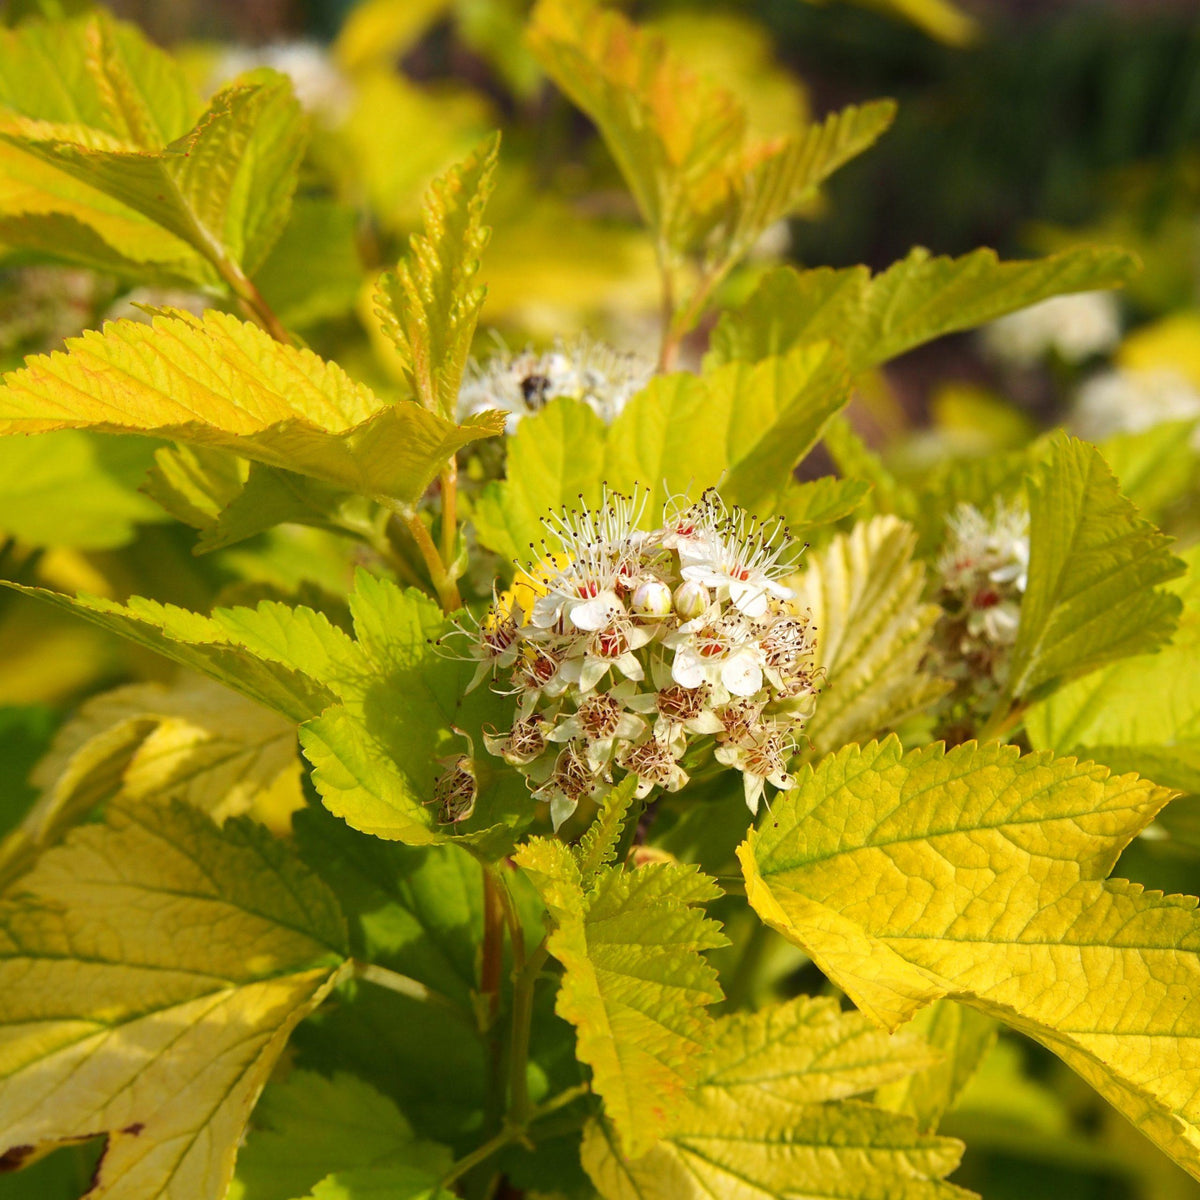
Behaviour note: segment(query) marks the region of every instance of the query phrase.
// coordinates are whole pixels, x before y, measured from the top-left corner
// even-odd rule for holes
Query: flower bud
[[[700,583],[690,580],[682,583],[676,588],[674,595],[674,604],[675,610],[679,616],[686,620],[693,619],[703,614],[709,606],[710,600],[708,590]]]
[[[670,614],[672,606],[672,594],[669,585],[657,580],[646,580],[639,584],[634,593],[632,601],[633,611],[638,615],[650,617],[664,617]]]

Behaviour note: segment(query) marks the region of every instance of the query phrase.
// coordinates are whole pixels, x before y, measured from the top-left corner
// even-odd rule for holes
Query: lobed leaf
[[[593,885],[598,874],[615,860],[636,790],[636,777],[630,774],[608,793],[601,802],[595,818],[585,832],[574,852],[582,886],[586,889]]]
[[[1063,436],[1052,445],[1048,462],[1030,483],[1030,553],[1028,586],[1021,605],[1020,625],[1012,654],[1008,692],[1013,697],[1027,696],[1065,676],[1082,674],[1115,659],[1154,650],[1170,637],[1180,609],[1179,598],[1155,587],[1184,571],[1184,564],[1168,553],[1169,538],[1138,516],[1095,446]]]
[[[1187,575],[1170,582],[1166,589],[1180,596],[1183,606],[1179,625],[1170,644],[1152,654],[1134,656],[1108,666],[1066,685],[1030,709],[1024,723],[1033,748],[1085,754],[1119,770],[1135,770],[1159,782],[1189,792],[1200,791],[1200,680],[1194,667],[1200,646],[1200,552],[1193,548],[1182,555],[1189,567]]]
[[[873,1100],[881,1107],[913,1116],[921,1132],[934,1132],[945,1113],[949,1111],[996,1044],[997,1022],[987,1014],[948,999],[934,1001],[917,1013],[907,1028],[921,1036],[929,1047],[942,1053],[942,1059],[925,1069],[880,1087]]]
[[[719,895],[714,883],[691,867],[659,863],[629,873],[616,866],[602,869],[586,892],[577,862],[566,845],[538,837],[521,846],[514,858],[539,891],[555,923],[546,945],[566,970],[556,1003],[556,1012],[577,1028],[577,1057],[593,1069],[593,1085],[631,1158],[645,1153],[672,1122],[674,1111],[697,1076],[699,1060],[713,1025],[704,1008],[722,998],[715,973],[700,953],[726,944],[717,926],[694,907]]]
[[[754,364],[732,363],[701,376],[683,373],[658,376],[629,403],[608,429],[581,403],[563,398],[523,421],[509,443],[508,478],[485,491],[476,516],[477,532],[487,546],[521,561],[543,558],[556,547],[537,549],[545,535],[540,519],[554,509],[597,500],[605,483],[627,493],[639,488],[646,497],[646,519],[657,523],[668,497],[698,496],[706,487],[719,484],[728,501],[768,513],[791,485],[791,471],[819,439],[831,417],[849,401],[849,381],[839,355],[825,344]]]
[[[764,1200],[805,1196],[922,1200],[968,1196],[940,1179],[958,1165],[958,1143],[918,1133],[911,1120],[845,1099],[930,1064],[930,1051],[916,1037],[883,1035],[859,1014],[841,1013],[835,1001],[802,997],[785,1004],[718,1020],[693,1095],[684,1101],[666,1136],[641,1158],[622,1155],[606,1122],[593,1120],[584,1131],[583,1162],[604,1200],[702,1200],[733,1194]]]
[[[91,698],[60,730],[30,779],[43,793],[18,826],[0,844],[0,886],[39,851],[52,844],[98,804],[112,800],[164,802],[183,799],[220,821],[249,811],[277,826],[303,804],[295,724],[207,679],[184,679],[168,687],[156,684],[132,684]]]
[[[427,409],[452,421],[456,415],[459,390],[486,290],[475,283],[480,258],[491,231],[481,223],[483,212],[493,187],[500,137],[495,133],[470,156],[435,181],[423,207],[424,233],[412,236],[409,256],[401,262],[394,273],[383,274],[375,290],[376,314],[399,352],[403,374],[413,396]]]
[[[1194,898],[1151,893],[1124,880],[1104,880],[1123,848],[1156,814],[1172,793],[1135,776],[1112,776],[1103,768],[1041,753],[1022,756],[1015,747],[969,743],[946,752],[940,744],[904,753],[895,737],[880,744],[849,747],[798,774],[798,787],[777,800],[771,821],[739,848],[750,902],[765,922],[805,949],[857,1005],[885,1027],[896,1027],[936,998],[952,998],[998,1018],[1048,1046],[1187,1170],[1200,1175],[1200,1114],[1193,1082],[1200,1059],[1200,1034],[1191,1000],[1200,979],[1200,928]]]
[[[0,394],[0,435],[82,427],[108,433],[137,432],[230,451],[268,465],[305,474],[354,492],[408,502],[416,501],[454,451],[474,440],[501,432],[502,419],[487,413],[458,426],[413,404],[385,404],[336,366],[303,349],[280,345],[257,327],[212,310],[201,319],[182,313],[155,317],[151,324],[121,320],[67,342],[67,351],[31,358],[22,369],[6,375]]]
[[[91,1193],[112,1200],[222,1200],[247,1116],[294,1026],[315,1007],[337,980],[345,952],[345,929],[332,894],[269,833],[245,821],[232,821],[221,831],[190,805],[112,805],[105,825],[76,829],[64,845],[47,852],[0,905],[0,970],[8,1025],[0,1062],[0,1127],[9,1161],[44,1148],[105,1133],[108,1142]]]
[[[383,1170],[402,1165],[431,1187],[450,1168],[452,1156],[446,1147],[417,1139],[412,1128],[393,1101],[357,1077],[340,1071],[330,1079],[311,1071],[297,1070],[282,1081],[269,1083],[253,1112],[250,1133],[238,1158],[237,1171],[226,1200],[296,1200],[316,1188],[327,1176],[365,1169]]]
[[[804,732],[816,752],[824,753],[883,730],[927,706],[945,691],[945,683],[921,669],[940,610],[936,605],[921,603],[925,585],[924,567],[912,557],[917,541],[914,529],[892,516],[882,516],[857,524],[851,532],[836,535],[825,548],[810,555],[806,570],[792,580],[795,607],[810,612],[815,632],[817,666],[825,673],[822,693]]]
[[[724,314],[713,331],[707,363],[714,365],[740,360],[754,361],[818,341],[832,340],[841,350],[855,375],[938,337],[969,328],[1058,294],[1121,286],[1138,266],[1134,257],[1120,250],[1083,247],[1031,261],[1000,262],[992,250],[980,249],[958,259],[932,257],[921,247],[874,278],[866,267],[824,268],[802,271],[783,266],[768,273],[742,308]]]
[[[541,0],[534,13],[529,42],[538,60],[559,88],[595,122],[655,236],[663,265],[701,248],[720,275],[749,249],[765,228],[811,201],[820,184],[847,161],[869,147],[890,124],[896,108],[890,100],[846,109],[795,135],[774,140],[751,137],[743,104],[727,91],[699,76],[668,50],[664,40],[633,25],[620,13],[558,0]]]

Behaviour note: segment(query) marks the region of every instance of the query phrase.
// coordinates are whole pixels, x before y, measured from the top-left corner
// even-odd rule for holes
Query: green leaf
[[[257,610],[219,610],[211,617],[134,596],[126,606],[82,593],[74,598],[52,591],[0,581],[1,585],[64,609],[180,664],[192,668],[294,720],[305,721],[335,701],[337,695],[317,675],[336,652],[337,641],[350,642],[325,621],[325,629],[315,629],[324,619],[309,611],[313,626],[302,626],[303,608],[281,636],[282,649],[263,641],[255,627],[260,621],[269,626],[273,615],[285,606],[264,604]],[[288,640],[304,632],[314,635],[303,643],[304,662],[312,664],[310,675],[279,661],[280,656],[292,654]],[[322,632],[335,644],[333,652],[322,644]]]
[[[73,547],[87,550],[117,548],[133,540],[137,524],[163,521],[163,515],[137,489],[152,460],[152,446],[131,441],[119,442],[76,431],[65,431],[0,442],[0,532],[32,545]]]
[[[0,395],[0,435],[82,427],[109,433],[139,432],[227,450],[274,467],[295,471],[362,494],[410,502],[417,500],[453,452],[474,440],[500,432],[503,419],[488,413],[457,426],[411,403],[385,404],[337,367],[304,350],[276,343],[264,330],[212,310],[202,319],[181,313],[155,317],[152,323],[118,321],[67,343],[68,352],[30,358],[24,368],[6,376]]]
[[[633,799],[637,781],[635,776],[630,775],[606,795],[595,818],[584,834],[574,852],[582,886],[587,890],[594,884],[599,873],[614,862]]]
[[[585,891],[577,862],[566,845],[539,837],[521,846],[515,857],[541,895],[555,923],[547,947],[566,969],[556,1004],[558,1014],[577,1028],[577,1056],[593,1070],[593,1084],[631,1157],[645,1153],[671,1122],[674,1108],[697,1077],[698,1063],[713,1024],[704,1007],[721,999],[715,971],[702,959],[701,952],[727,944],[718,927],[694,907],[720,895],[713,881],[689,867],[659,863],[629,873],[615,866],[602,869],[592,887]]]
[[[340,318],[352,312],[361,291],[364,271],[357,242],[358,216],[354,209],[323,198],[298,195],[293,202],[290,219],[254,277],[255,286],[286,328],[303,330],[324,321]]]
[[[93,1190],[116,1200],[222,1200],[248,1113],[294,1026],[315,1007],[337,979],[346,948],[343,922],[330,892],[269,833],[245,821],[232,821],[221,831],[190,805],[110,807],[107,825],[79,829],[60,847],[49,851],[0,905],[0,969],[9,1031],[0,1061],[0,1120],[4,1148],[43,1147],[106,1133],[109,1139]]]
[[[695,496],[718,483],[726,500],[769,514],[790,485],[792,468],[817,443],[829,419],[849,401],[849,381],[839,355],[825,343],[755,364],[732,363],[701,376],[685,373],[658,376],[630,402],[607,430],[596,415],[579,402],[561,397],[522,421],[510,443],[506,480],[485,491],[477,518],[478,535],[488,547],[524,562],[545,556],[535,549],[546,535],[540,519],[558,508],[597,501],[604,483],[627,493],[639,488],[646,496],[646,521],[657,525],[668,497]]]
[[[739,359],[753,361],[817,341],[831,340],[842,349],[853,373],[860,373],[937,337],[972,327],[1058,294],[1120,286],[1136,269],[1136,259],[1121,250],[1083,247],[1037,260],[1001,263],[992,250],[981,249],[959,259],[936,257],[919,248],[875,278],[866,267],[800,271],[786,266],[769,272],[743,307],[723,315],[714,331],[707,362],[715,365]]]
[[[475,283],[480,258],[491,231],[482,224],[482,215],[493,186],[499,147],[498,133],[486,140],[471,156],[437,179],[423,207],[424,233],[412,237],[410,254],[393,273],[381,276],[375,295],[377,316],[399,351],[404,375],[413,396],[427,409],[452,421],[456,413],[459,390],[486,290]]]
[[[506,480],[488,483],[472,515],[477,535],[482,543],[510,561],[527,562],[546,533],[540,519],[565,505],[598,503],[604,476],[607,430],[601,418],[585,403],[561,396],[550,401],[539,413],[523,419],[512,436],[506,439]]]
[[[50,707],[41,704],[13,705],[0,705],[0,760],[5,763],[4,773],[0,777],[0,836],[5,836],[20,823],[37,797],[37,789],[28,778],[37,761],[48,748],[54,735],[57,717]]]
[[[703,246],[709,263],[722,275],[767,226],[811,201],[818,186],[841,165],[870,146],[891,122],[896,106],[888,101],[847,109],[788,138],[760,139],[749,135],[745,108],[735,96],[694,73],[668,50],[664,39],[636,27],[619,13],[552,0],[541,0],[534,13],[529,45],[551,78],[596,124],[656,238],[663,265]]]
[[[1184,564],[1167,552],[1170,539],[1139,517],[1095,447],[1065,436],[1052,445],[1049,461],[1030,483],[1030,579],[1021,606],[1020,626],[1012,654],[1008,694],[1023,697],[1068,675],[1081,674],[1119,658],[1154,650],[1171,636],[1180,608],[1179,598],[1155,587],[1184,571]]]
[[[857,524],[849,534],[837,534],[825,548],[810,555],[806,570],[793,580],[796,608],[810,611],[815,632],[817,666],[824,671],[824,685],[815,710],[804,731],[818,754],[889,728],[907,716],[924,708],[946,690],[946,684],[921,669],[940,610],[936,605],[921,603],[926,581],[923,566],[911,558],[916,544],[916,531],[894,517],[886,516]]]
[[[786,487],[779,496],[778,511],[788,525],[791,535],[797,539],[805,538],[847,516],[860,506],[871,490],[871,484],[862,480],[825,476],[818,479]]]
[[[1099,447],[1103,457],[1119,481],[1122,493],[1144,514],[1152,518],[1163,509],[1184,499],[1197,478],[1200,459],[1190,437],[1196,421],[1168,421],[1146,430],[1116,434],[1104,440]]]
[[[1104,880],[1122,849],[1165,803],[1171,793],[1134,776],[1111,776],[1101,767],[1043,753],[1021,756],[1016,747],[968,743],[948,752],[939,744],[904,754],[893,737],[882,744],[849,747],[798,774],[797,788],[778,799],[769,822],[739,849],[751,904],[766,922],[807,951],[836,984],[881,1025],[894,1028],[934,999],[950,997],[999,1018],[1051,1049],[1187,1170],[1200,1175],[1200,1112],[1194,1082],[1200,1061],[1200,1033],[1191,999],[1200,980],[1200,930],[1194,898],[1152,893],[1121,879]]]
[[[376,963],[419,981],[469,1014],[473,1013],[472,993],[479,991],[478,948],[483,939],[483,887],[479,862],[455,845],[411,847],[364,836],[318,806],[297,815],[294,824],[299,851],[336,895],[349,924],[351,949],[356,958]],[[299,1065],[326,1073],[351,1069],[397,1103],[422,1137],[448,1141],[477,1140],[477,1123],[484,1107],[488,1056],[473,1016],[459,1022],[443,1007],[365,983],[343,989],[337,1002],[299,1030],[295,1041]],[[541,907],[527,922],[528,937],[540,936]],[[520,877],[507,867],[512,882]]]
[[[858,1013],[841,1013],[835,1000],[802,998],[755,1013],[726,1017],[716,1023],[693,1095],[682,1103],[666,1137],[637,1161],[622,1155],[605,1123],[593,1120],[585,1131],[583,1161],[604,1200],[647,1200],[651,1197],[696,1200],[736,1194],[766,1199],[806,1196],[919,1200],[968,1196],[939,1180],[958,1164],[959,1144],[918,1133],[912,1121],[863,1104],[840,1101],[930,1065],[932,1054],[915,1036],[882,1034]]]
[[[1183,604],[1179,625],[1170,644],[1154,654],[1129,657],[1068,684],[1030,709],[1025,720],[1026,733],[1035,749],[1051,749],[1061,753],[1083,753],[1121,771],[1134,769],[1158,782],[1190,792],[1200,791],[1200,680],[1194,667],[1200,647],[1200,553],[1194,547],[1183,555],[1189,566],[1188,574],[1168,584],[1168,589],[1179,596]]]
[[[295,724],[209,680],[186,678],[168,688],[157,684],[135,684],[93,697],[61,728],[48,755],[39,764],[31,779],[43,792],[18,828],[0,842],[0,882],[9,879],[39,850],[59,840],[66,830],[100,803],[112,799],[163,803],[176,798],[188,801],[217,820],[253,811],[278,823],[303,804]]]
[[[8,127],[77,134],[84,142],[103,141],[152,152],[187,133],[202,109],[182,68],[133,27],[98,11],[67,20],[28,19],[0,36],[0,123]],[[103,192],[81,182],[11,142],[0,142],[0,237],[7,244],[45,253],[90,267],[136,277],[216,282],[214,269],[182,240]]]
[[[364,1168],[333,1174],[322,1180],[304,1200],[454,1200],[454,1193],[438,1188],[436,1174],[424,1169],[405,1165]]]
[[[948,999],[934,1001],[915,1016],[907,1028],[943,1055],[942,1060],[923,1070],[883,1086],[876,1091],[875,1103],[881,1107],[913,1116],[921,1132],[932,1132],[966,1087],[996,1044],[997,1024],[992,1017]]]
[[[236,1176],[227,1200],[294,1200],[311,1192],[326,1176],[366,1168],[404,1166],[434,1182],[451,1167],[451,1152],[436,1143],[417,1141],[412,1128],[393,1101],[353,1075],[339,1072],[330,1079],[310,1071],[296,1071],[283,1081],[268,1084],[251,1117],[252,1130],[238,1159]]]
[[[232,263],[248,276],[262,263],[286,221],[306,140],[303,119],[287,78],[266,72],[268,83],[230,86],[217,94],[193,130],[164,145],[152,145],[100,133],[79,125],[58,125],[14,116],[0,121],[0,137],[88,187],[101,192],[169,232],[225,274]]]

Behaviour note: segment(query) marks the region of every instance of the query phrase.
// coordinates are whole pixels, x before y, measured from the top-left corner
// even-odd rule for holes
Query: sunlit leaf
[[[906,1028],[921,1036],[927,1044],[942,1055],[941,1060],[918,1072],[876,1090],[875,1103],[885,1108],[912,1116],[923,1133],[936,1129],[942,1117],[952,1106],[996,1044],[997,1024],[994,1018],[949,999],[935,1001],[918,1013]]]
[[[336,980],[345,951],[343,922],[330,893],[271,834],[247,822],[233,821],[221,831],[190,805],[111,807],[107,825],[78,829],[62,847],[49,851],[0,905],[0,961],[8,1029],[0,1062],[0,1119],[4,1148],[41,1147],[107,1133],[109,1142],[92,1190],[113,1200],[222,1200],[249,1110],[296,1023],[312,1010]]]
[[[932,1053],[916,1038],[883,1035],[858,1014],[840,1012],[835,1002],[802,997],[785,1004],[717,1021],[693,1095],[681,1104],[666,1137],[640,1159],[623,1156],[605,1123],[592,1120],[585,1132],[583,1161],[604,1200],[701,1200],[736,1194],[763,1200],[807,1196],[917,1200],[968,1196],[939,1180],[958,1164],[958,1143],[919,1134],[912,1121],[863,1104],[838,1102],[929,1065]]]
[[[863,266],[806,270],[782,267],[768,273],[741,309],[724,314],[713,333],[709,361],[717,364],[737,359],[755,360],[815,341],[832,340],[842,349],[853,372],[860,372],[943,335],[973,327],[1051,296],[1122,285],[1136,269],[1136,260],[1124,251],[1085,247],[1030,261],[1000,262],[993,251],[982,249],[957,259],[933,257],[925,249],[914,249],[907,257],[875,277]]]
[[[211,310],[202,320],[182,313],[156,317],[152,323],[119,321],[67,343],[69,352],[31,358],[25,367],[6,376],[0,395],[0,435],[82,427],[108,433],[140,432],[226,450],[274,466],[312,476],[358,493],[411,501],[420,496],[451,453],[473,440],[500,432],[502,421],[488,413],[458,426],[413,404],[386,404],[336,366],[303,349],[280,345],[257,327]]]
[[[219,685],[201,678],[186,678],[169,688],[153,684],[132,685],[91,698],[60,730],[51,749],[32,777],[43,793],[20,825],[0,843],[0,879],[9,878],[34,852],[58,840],[66,830],[100,803],[116,798],[133,801],[187,800],[218,820],[252,811],[277,821],[303,805],[295,724]]]
[[[1168,552],[1169,539],[1138,516],[1094,445],[1063,437],[1053,445],[1049,460],[1029,485],[1031,519],[1029,577],[1011,661],[1009,691],[1012,696],[1029,695],[1040,686],[1072,674],[1080,674],[1118,658],[1155,649],[1170,637],[1181,605],[1177,597],[1155,587],[1184,571],[1184,564]]]
[[[499,135],[494,135],[468,158],[435,181],[424,205],[424,231],[412,237],[409,254],[394,271],[381,277],[376,292],[376,313],[400,353],[406,380],[413,396],[427,409],[452,421],[456,413],[459,389],[486,291],[474,281],[490,231],[482,223],[483,212],[490,194],[498,157]]]
[[[1126,843],[1153,818],[1172,793],[1134,776],[1110,776],[1104,768],[1042,753],[1022,756],[1016,747],[968,743],[948,752],[939,744],[904,754],[894,737],[881,744],[849,747],[798,774],[798,787],[775,801],[771,819],[740,848],[750,902],[764,921],[804,948],[857,1005],[884,1026],[895,1028],[933,1000],[950,996],[1009,1023],[1053,1050],[1182,1166],[1200,1175],[1200,1116],[1194,1084],[1200,1054],[1200,1035],[1191,998],[1200,979],[1200,928],[1194,898],[1164,895],[1107,875]]]
[[[701,958],[701,952],[726,944],[718,926],[695,907],[719,895],[714,883],[691,867],[657,863],[629,873],[616,866],[603,869],[586,892],[574,857],[564,844],[541,837],[524,844],[514,857],[536,886],[555,924],[547,946],[566,970],[555,1010],[577,1028],[577,1057],[593,1069],[593,1084],[630,1157],[645,1153],[671,1124],[675,1110],[698,1075],[700,1059],[713,1025],[704,1008],[722,998],[714,970]]]

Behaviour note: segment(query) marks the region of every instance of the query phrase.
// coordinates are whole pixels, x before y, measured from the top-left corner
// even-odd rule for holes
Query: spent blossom
[[[512,433],[523,417],[536,413],[555,397],[570,397],[585,403],[606,423],[612,423],[630,399],[648,383],[654,372],[653,364],[635,355],[621,353],[598,341],[583,337],[571,343],[557,341],[553,349],[542,353],[528,349],[515,355],[505,349],[482,364],[472,360],[458,397],[459,419],[487,410],[498,409],[508,413],[507,430]]]
[[[487,731],[484,745],[523,772],[536,799],[548,801],[556,829],[588,798],[595,796],[624,774],[636,775],[638,796],[683,788],[696,765],[710,758],[742,772],[747,806],[756,813],[767,783],[780,790],[794,786],[786,768],[818,690],[809,620],[788,605],[793,593],[781,581],[794,570],[799,551],[781,522],[762,524],[708,490],[697,503],[669,505],[659,528],[643,530],[645,499],[608,493],[599,507],[566,510],[546,518],[542,563],[525,576],[540,579],[540,594],[527,609],[509,597],[498,597],[484,620],[457,632],[466,642],[465,656],[479,663],[475,682],[490,676],[492,690],[517,697],[511,729]]]
[[[989,691],[1006,680],[1009,654],[1019,629],[1020,607],[1027,584],[1029,557],[1029,513],[1021,504],[998,501],[989,515],[971,504],[960,504],[948,521],[948,537],[936,566],[941,588],[939,599],[946,614],[939,636],[947,674],[986,685],[982,690]]]

